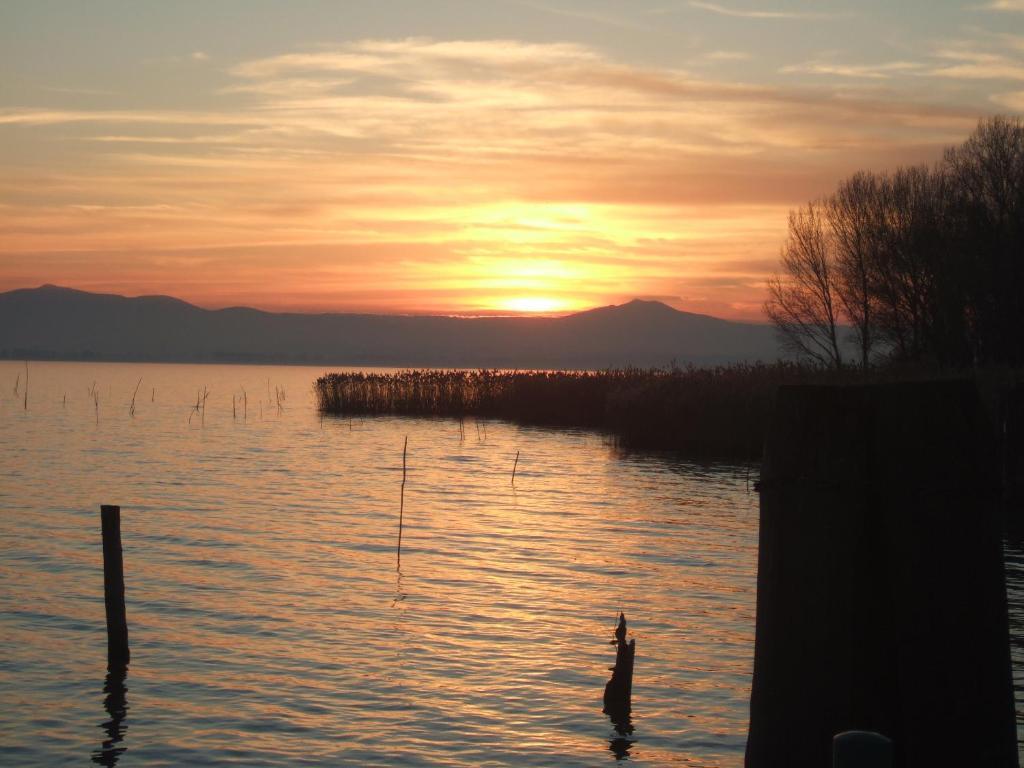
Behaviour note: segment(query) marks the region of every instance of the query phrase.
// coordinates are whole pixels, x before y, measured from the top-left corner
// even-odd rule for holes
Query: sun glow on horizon
[[[498,309],[516,313],[531,314],[553,314],[572,311],[578,309],[565,300],[548,297],[529,296],[531,297],[519,297],[503,300],[498,307]]]

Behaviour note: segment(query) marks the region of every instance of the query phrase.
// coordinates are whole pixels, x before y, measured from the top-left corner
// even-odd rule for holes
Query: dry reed
[[[623,447],[677,450],[699,456],[739,458],[758,455],[776,389],[781,384],[817,382],[826,377],[820,370],[791,363],[741,364],[711,368],[626,369],[591,372],[531,372],[488,370],[412,370],[391,374],[334,373],[321,376],[313,386],[321,412],[330,415],[401,415],[457,418],[460,438],[465,439],[464,417],[504,419],[516,423],[591,428],[606,431]]]

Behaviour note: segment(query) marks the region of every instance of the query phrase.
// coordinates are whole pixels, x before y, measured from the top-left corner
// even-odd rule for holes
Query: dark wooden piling
[[[616,659],[611,678],[606,684],[604,695],[604,712],[609,715],[616,726],[622,728],[627,724],[631,710],[631,696],[635,655],[635,639],[626,642],[627,624],[623,613],[620,613],[618,624],[615,631],[615,638],[612,642],[616,645]]]
[[[1002,465],[1005,517],[1008,530],[1014,536],[1018,538],[1024,537],[1024,384],[1018,383],[1007,392],[1003,409],[1002,438]]]
[[[120,507],[113,505],[101,505],[101,515],[104,575],[104,591],[108,640],[108,669],[117,669],[125,667],[130,661],[126,615],[123,567],[123,558],[120,529]]]
[[[905,768],[942,765],[1018,766],[998,501],[998,471],[992,435],[975,388],[967,381],[866,386],[781,388],[765,447],[762,473],[756,640],[746,766],[756,768],[784,765],[798,768],[828,766],[834,735],[849,730],[875,731],[893,740],[893,764]]]

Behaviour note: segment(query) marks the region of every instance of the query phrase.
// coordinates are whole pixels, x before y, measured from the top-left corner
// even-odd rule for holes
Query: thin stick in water
[[[191,424],[192,417],[199,412],[200,402],[200,392],[197,388],[197,397],[196,404],[191,408],[189,416],[188,423]]]
[[[514,485],[515,476],[520,452],[517,449],[517,452],[514,464],[511,481],[511,485],[515,486]]]
[[[138,381],[131,400],[129,411],[131,417],[134,418],[135,412],[135,402],[138,391],[142,380],[142,376]]]
[[[406,459],[407,453],[408,436],[406,436],[403,447],[403,471],[400,495],[400,515],[397,550],[397,569],[400,569],[402,532],[404,519],[404,489],[406,482],[406,473],[407,463]]]

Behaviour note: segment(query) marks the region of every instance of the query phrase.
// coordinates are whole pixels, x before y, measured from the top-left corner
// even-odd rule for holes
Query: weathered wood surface
[[[874,730],[893,739],[895,766],[914,768],[941,765],[1018,766],[998,503],[999,480],[992,439],[974,386],[959,381],[853,387],[782,387],[779,392],[762,468],[756,643],[746,763],[749,768],[828,766],[833,735],[846,730]]]

